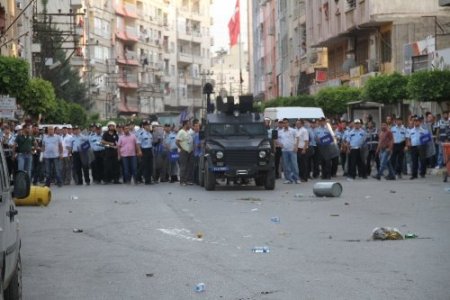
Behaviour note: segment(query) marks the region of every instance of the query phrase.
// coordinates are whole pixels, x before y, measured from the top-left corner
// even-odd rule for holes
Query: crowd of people
[[[297,120],[293,125],[288,119],[274,120],[266,119],[266,126],[270,137],[272,129],[278,129],[278,138],[274,144],[276,151],[276,158],[275,165],[277,178],[281,178],[283,174],[285,184],[299,183],[317,178],[328,179],[336,177],[340,164],[344,175],[349,181],[358,178],[367,179],[369,175],[377,179],[395,180],[400,178],[404,175],[410,175],[411,180],[425,177],[427,168],[443,168],[446,161],[450,163],[450,159],[445,152],[444,143],[450,142],[450,123],[448,111],[435,117],[432,113],[427,112],[424,117],[412,114],[404,125],[401,117],[388,116],[377,129],[373,120],[369,117],[364,123],[359,118],[352,121],[342,120],[334,121],[328,126],[330,120],[323,118],[316,120]],[[444,181],[447,182],[448,170],[444,172]],[[337,142],[337,148],[333,137],[334,136]]]
[[[198,184],[198,168],[199,158],[202,154],[202,145],[199,134],[201,125],[199,120],[185,121],[178,127],[168,124],[163,125],[145,120],[138,127],[133,124],[118,125],[108,121],[106,130],[99,124],[92,124],[84,130],[77,126],[62,125],[43,128],[29,122],[22,125],[3,123],[0,133],[9,173],[14,174],[16,170],[28,172],[33,184],[64,186],[73,183],[77,185],[104,184],[151,184],[161,182],[179,182],[182,186]],[[426,176],[426,168],[443,168],[446,161],[450,163],[450,157],[446,157],[443,144],[450,141],[450,122],[448,112],[444,112],[440,117],[427,112],[425,117],[411,115],[404,126],[402,118],[389,116],[378,127],[370,118],[363,123],[361,119],[332,121],[322,118],[318,120],[298,120],[292,125],[288,119],[278,120],[265,119],[270,139],[272,129],[277,129],[279,138],[274,141],[276,177],[283,178],[285,184],[299,183],[318,178],[329,179],[336,177],[340,166],[345,177],[350,180],[372,176],[377,179],[396,180],[408,174],[411,180]],[[444,181],[447,181],[448,172],[444,172]]]
[[[190,121],[184,121],[179,128],[168,124],[162,126],[157,122],[143,121],[138,127],[133,124],[117,125],[112,121],[107,123],[106,130],[99,124],[91,124],[89,128],[83,130],[78,126],[63,125],[40,128],[38,124],[33,124],[26,122],[22,125],[3,123],[1,129],[1,138],[10,175],[17,170],[28,172],[33,185],[42,184],[48,186],[54,184],[60,187],[73,183],[77,185],[90,185],[91,181],[96,184],[125,184],[136,183],[151,184],[161,182],[178,182],[182,185],[193,185],[196,177],[195,167],[198,163],[200,144],[198,133],[200,122],[194,119],[192,129]]]

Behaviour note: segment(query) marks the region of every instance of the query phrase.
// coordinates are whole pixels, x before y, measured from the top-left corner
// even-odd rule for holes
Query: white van
[[[269,107],[264,110],[264,117],[269,118],[273,121],[279,119],[277,120],[281,120],[285,118],[289,119],[290,123],[292,123],[299,119],[309,119],[307,120],[315,119],[319,119],[325,117],[323,110],[319,107]]]

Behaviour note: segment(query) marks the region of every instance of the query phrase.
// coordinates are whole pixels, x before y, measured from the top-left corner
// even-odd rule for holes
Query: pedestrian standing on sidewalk
[[[393,135],[386,122],[381,123],[381,131],[379,135],[379,140],[378,145],[376,151],[376,155],[379,155],[380,165],[376,175],[372,176],[378,180],[380,180],[383,175],[385,169],[387,166],[389,174],[385,179],[388,180],[396,180],[395,172],[391,162],[390,158],[392,154],[394,145],[394,139]]]
[[[421,120],[420,116],[413,116],[414,127],[409,130],[407,137],[407,149],[409,149],[411,154],[412,166],[412,175],[409,180],[413,180],[418,177],[418,173],[420,173],[421,178],[424,178],[426,173],[426,165],[427,161],[426,156],[426,144],[431,141],[431,135],[428,130],[422,127]],[[418,171],[420,166],[420,172]]]
[[[351,179],[356,179],[356,167],[358,167],[358,172],[359,176],[365,179],[367,178],[366,174],[366,170],[365,163],[363,159],[361,154],[361,150],[364,145],[366,138],[366,133],[361,127],[361,122],[358,118],[354,122],[354,129],[350,132],[348,138],[347,136],[347,140],[349,147],[349,170],[348,174]]]
[[[86,185],[90,185],[89,168],[89,164],[83,163],[81,155],[82,155],[81,151],[83,151],[83,145],[87,145],[84,143],[89,143],[88,137],[81,134],[81,130],[79,126],[74,126],[73,131],[73,136],[72,140],[71,151],[73,159],[73,171],[75,175],[76,180],[75,181],[76,185],[83,185],[83,178],[84,176],[84,181]]]
[[[120,136],[117,144],[118,148],[118,159],[122,161],[123,173],[123,182],[128,185],[131,181],[131,178],[133,178],[135,184],[138,184],[136,176],[137,174],[137,156],[141,156],[142,154],[137,142],[136,136],[130,132],[130,125],[123,126],[123,135]]]
[[[51,183],[56,180],[57,187],[61,187],[63,183],[61,176],[61,162],[63,158],[63,141],[61,136],[54,134],[54,127],[50,125],[47,129],[47,134],[43,136],[42,142],[42,146],[41,150],[43,154],[46,178],[45,183],[46,187],[50,187]]]
[[[191,133],[189,132],[190,126],[190,120],[186,120],[182,122],[182,128],[178,132],[176,139],[176,144],[179,150],[180,177],[180,184],[184,186],[187,185],[193,185],[192,170],[193,172],[193,139]]]

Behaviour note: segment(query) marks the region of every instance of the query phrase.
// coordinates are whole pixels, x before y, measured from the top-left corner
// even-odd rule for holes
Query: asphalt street
[[[392,181],[360,180],[349,182],[342,178],[336,179],[343,184],[343,195],[338,198],[315,198],[312,192],[314,181],[297,185],[284,185],[279,179],[273,192],[254,187],[221,187],[216,191],[208,192],[197,186],[182,187],[178,184],[165,183],[150,186],[118,185],[67,186],[52,189],[53,197],[49,207],[19,207],[22,240],[23,284],[24,299],[344,299],[450,299],[450,192],[446,191],[450,185],[442,183],[439,176],[430,176],[425,179]],[[371,241],[372,230],[379,226],[395,226],[404,234],[410,232],[417,234],[420,238],[397,241]],[[270,253],[252,253],[252,247],[269,246]],[[197,283],[205,283],[205,291],[199,294],[194,291]],[[271,217],[280,217],[280,223],[271,222]],[[75,227],[83,232],[74,232]]]

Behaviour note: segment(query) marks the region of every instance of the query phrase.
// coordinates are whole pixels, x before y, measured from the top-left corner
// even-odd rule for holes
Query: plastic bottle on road
[[[280,218],[278,217],[271,217],[271,221],[274,223],[280,223]]]
[[[203,283],[198,283],[195,287],[195,292],[200,293],[205,291],[205,284]]]
[[[270,251],[269,247],[268,246],[264,246],[262,247],[254,247],[252,250],[252,252],[257,253],[269,253]]]

